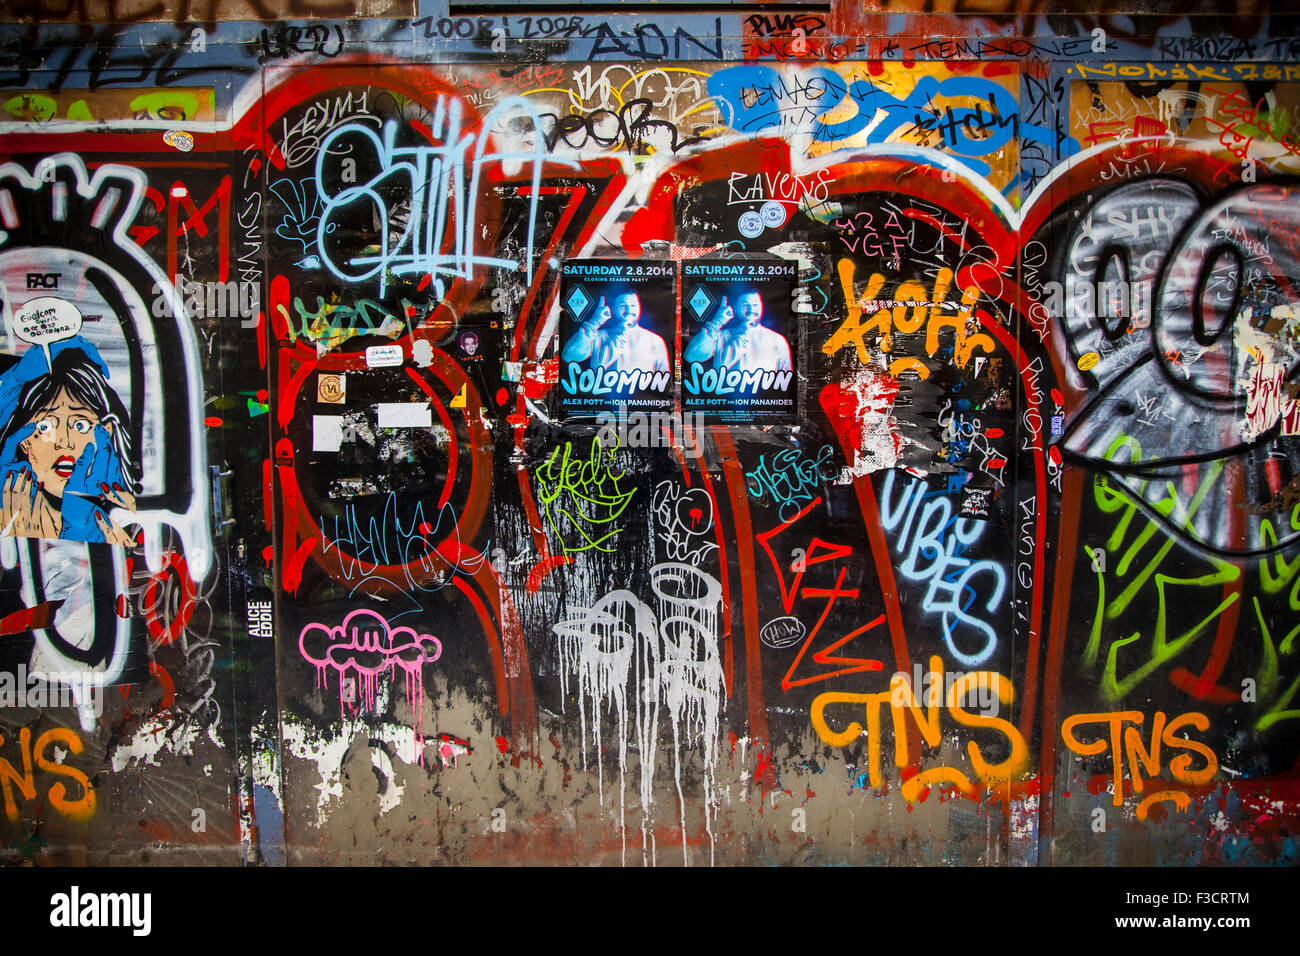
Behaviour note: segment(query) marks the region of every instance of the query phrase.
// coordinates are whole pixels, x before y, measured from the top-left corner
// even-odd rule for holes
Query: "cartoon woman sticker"
[[[114,507],[134,512],[133,471],[128,416],[122,400],[108,384],[109,371],[95,347],[77,335],[44,349],[34,347],[0,377],[0,420],[6,420],[0,435],[0,536],[55,538],[131,546],[135,539],[108,517]]]

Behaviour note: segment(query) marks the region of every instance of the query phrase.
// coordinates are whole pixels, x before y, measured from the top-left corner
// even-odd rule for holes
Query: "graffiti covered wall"
[[[1294,864],[1300,799],[1300,295],[1300,23],[1263,15],[1044,14],[1016,9],[914,13],[896,5],[562,13],[427,3],[23,3],[0,31],[0,481],[0,843],[9,862],[800,864]]]

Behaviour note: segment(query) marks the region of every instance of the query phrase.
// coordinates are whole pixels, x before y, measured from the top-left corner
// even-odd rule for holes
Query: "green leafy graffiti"
[[[616,470],[612,454],[618,444],[606,452],[598,436],[593,441],[586,459],[574,454],[572,442],[565,442],[563,448],[557,447],[536,474],[539,498],[546,521],[566,553],[594,550],[611,553],[615,550],[613,540],[623,529],[615,525],[638,489],[624,490],[621,484],[627,476],[623,470]]]

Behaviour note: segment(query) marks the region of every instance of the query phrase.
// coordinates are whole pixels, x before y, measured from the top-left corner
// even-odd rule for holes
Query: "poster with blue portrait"
[[[128,413],[121,397],[110,383],[111,373],[99,350],[84,336],[73,334],[37,348],[30,348],[0,376],[0,475],[0,527],[6,535],[134,545],[134,538],[112,515],[115,509],[134,512],[134,462]],[[46,298],[34,301],[49,311],[61,304],[69,313],[76,308],[65,300]],[[17,313],[19,320],[34,314],[30,307]]]
[[[559,403],[564,420],[586,420],[603,413],[623,416],[636,411],[671,411],[673,403],[676,330],[676,264],[670,261],[647,260],[582,259],[565,262],[560,283],[560,342]]]
[[[75,155],[47,158],[39,175],[11,163],[0,168],[0,182],[13,202],[0,255],[0,706],[6,688],[35,690],[54,706],[76,706],[83,722],[94,718],[104,688],[149,679],[150,642],[171,643],[193,613],[198,586],[213,568],[215,559],[201,361],[194,324],[176,285],[130,236],[128,230],[145,197],[146,181],[140,171],[108,164],[90,172]],[[175,581],[176,605],[166,596]]]
[[[55,257],[47,250],[41,265],[51,288],[36,294],[12,281],[17,268],[4,269],[4,347],[0,349],[0,548],[13,549],[18,558],[19,577],[0,586],[0,631],[11,634],[0,667],[17,685],[46,688],[52,707],[57,692],[80,708],[101,705],[97,687],[145,678],[147,657],[131,621],[118,618],[118,596],[122,589],[120,560],[138,548],[137,493],[140,487],[141,435],[130,412],[129,364],[113,366],[125,355],[113,346],[122,329],[112,299],[87,281],[76,255]],[[0,265],[27,267],[28,256],[14,251]]]
[[[722,259],[702,258],[683,262],[682,293],[682,414],[703,414],[710,422],[765,425],[796,422],[798,349],[792,309],[798,262],[779,259]]]

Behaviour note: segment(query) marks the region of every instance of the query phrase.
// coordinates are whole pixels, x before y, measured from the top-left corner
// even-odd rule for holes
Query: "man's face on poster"
[[[763,303],[760,294],[754,291],[747,291],[741,295],[737,304],[737,311],[743,327],[746,331],[754,329],[762,323]]]
[[[623,330],[629,330],[638,324],[641,312],[641,304],[637,293],[630,292],[618,295],[614,300],[613,315]]]

